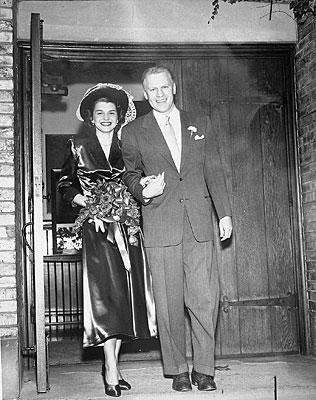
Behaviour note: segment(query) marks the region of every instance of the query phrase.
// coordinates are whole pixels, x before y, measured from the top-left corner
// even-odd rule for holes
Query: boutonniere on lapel
[[[197,130],[198,132],[197,127],[193,126],[189,126],[187,129],[190,131],[190,135],[191,139],[194,133],[194,139],[195,141],[204,139],[204,134],[200,135],[198,135]]]

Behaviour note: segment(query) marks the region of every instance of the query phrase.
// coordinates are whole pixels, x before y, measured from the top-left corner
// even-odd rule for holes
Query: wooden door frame
[[[32,13],[31,18],[31,62],[32,80],[30,84],[31,90],[31,128],[32,132],[31,136],[32,140],[32,167],[33,221],[32,227],[33,241],[34,288],[35,327],[36,347],[36,372],[37,392],[44,393],[48,390],[47,373],[46,345],[45,328],[45,306],[44,283],[44,252],[45,246],[44,242],[43,219],[43,177],[42,170],[43,160],[42,156],[43,146],[41,114],[41,45],[42,27],[39,14]]]
[[[296,281],[296,286],[298,294],[299,339],[302,354],[310,353],[310,338],[309,319],[307,299],[307,291],[305,281],[305,268],[302,227],[302,207],[300,199],[301,189],[300,185],[297,134],[295,115],[294,59],[295,51],[295,43],[273,44],[177,44],[161,44],[157,43],[147,44],[106,43],[52,42],[43,42],[43,48],[44,60],[46,55],[51,59],[62,60],[68,59],[72,61],[119,62],[158,62],[162,60],[200,59],[214,57],[266,57],[272,58],[277,57],[283,59],[284,71],[284,86],[286,90],[284,94],[286,106],[286,119],[285,124],[286,128],[288,167],[288,175],[292,206],[291,219]],[[23,64],[23,60],[30,55],[30,42],[18,41],[19,67]],[[18,88],[21,89],[21,83],[18,79]],[[22,121],[18,121],[17,126],[22,126]],[[22,76],[21,71],[17,76]]]

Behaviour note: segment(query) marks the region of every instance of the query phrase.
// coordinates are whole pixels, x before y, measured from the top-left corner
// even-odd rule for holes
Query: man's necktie
[[[178,171],[180,171],[181,157],[181,152],[177,141],[175,132],[173,127],[171,123],[170,122],[170,116],[167,116],[166,119],[164,129],[164,133],[165,139],[171,152],[172,157],[176,166]]]

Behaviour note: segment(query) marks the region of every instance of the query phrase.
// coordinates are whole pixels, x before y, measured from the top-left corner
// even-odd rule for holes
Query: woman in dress
[[[118,360],[122,339],[148,338],[156,335],[156,329],[153,297],[151,287],[151,280],[142,244],[141,234],[137,233],[137,244],[129,244],[127,227],[120,222],[109,222],[96,218],[89,218],[83,224],[83,273],[84,307],[84,347],[100,345],[104,345],[104,364],[102,370],[106,394],[115,397],[121,396],[121,390],[129,390],[131,385],[122,378],[118,365]],[[119,135],[121,127],[136,118],[136,110],[130,94],[118,85],[102,82],[86,91],[78,107],[76,114],[77,118],[85,123],[86,127],[85,133],[76,135],[68,141],[65,159],[58,185],[58,189],[65,200],[74,206],[85,207],[97,182],[114,182],[120,184],[122,175],[125,170],[121,154]]]

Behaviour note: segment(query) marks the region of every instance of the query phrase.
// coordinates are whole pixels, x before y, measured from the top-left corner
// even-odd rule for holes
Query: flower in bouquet
[[[138,204],[128,191],[126,186],[122,183],[114,181],[103,181],[99,180],[91,190],[90,195],[86,203],[86,205],[80,212],[75,222],[74,229],[75,231],[79,231],[86,220],[98,218],[108,223],[114,222],[118,222],[126,225],[130,244],[137,245],[138,242],[135,234],[140,231],[139,221],[140,223],[140,214]]]

